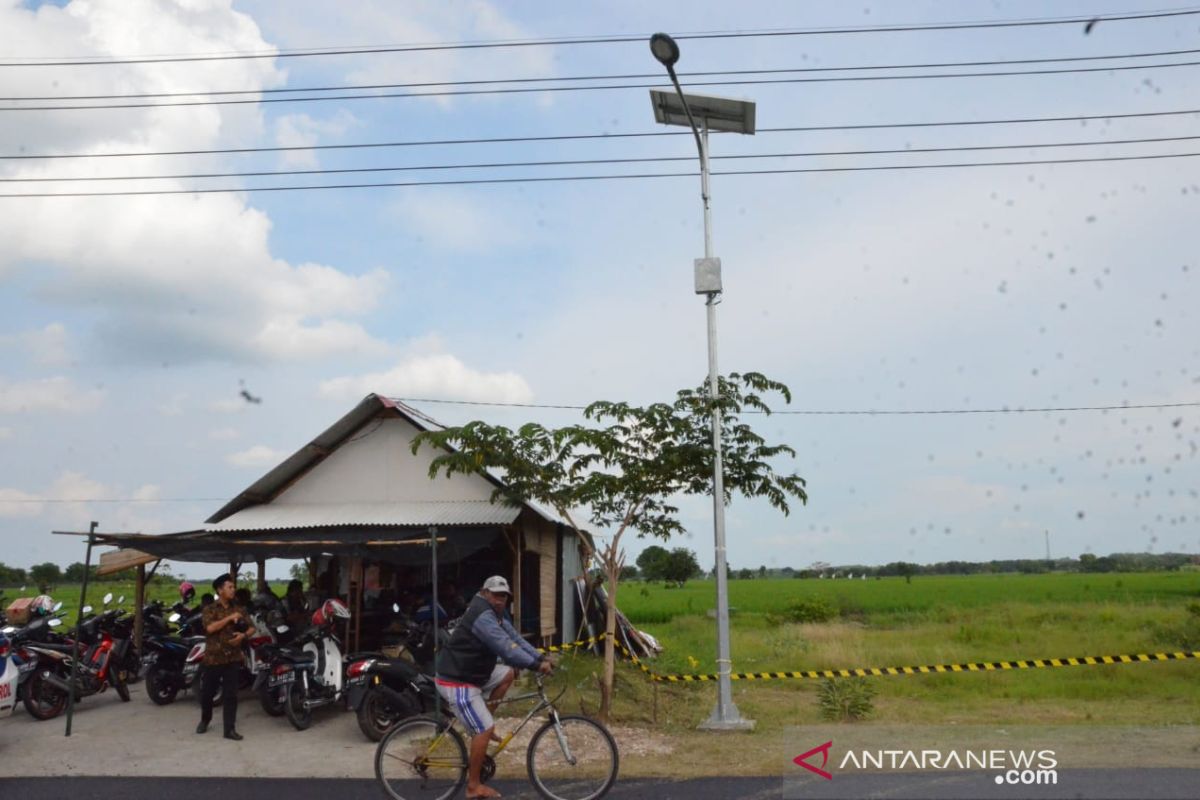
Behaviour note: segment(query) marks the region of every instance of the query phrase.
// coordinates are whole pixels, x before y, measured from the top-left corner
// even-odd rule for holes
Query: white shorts
[[[464,725],[473,737],[493,727],[494,722],[483,697],[485,693],[489,694],[506,679],[514,669],[498,662],[487,682],[481,687],[468,684],[438,680],[437,687],[439,694],[449,705],[453,713]]]

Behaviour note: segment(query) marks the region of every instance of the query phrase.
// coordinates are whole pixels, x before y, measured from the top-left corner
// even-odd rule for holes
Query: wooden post
[[[143,609],[145,602],[146,564],[138,564],[135,591],[134,643],[135,652],[141,657],[143,651],[144,623]]]
[[[523,549],[523,533],[519,527],[515,531],[516,546],[515,551],[515,561],[513,593],[513,602],[514,626],[519,634],[524,635],[522,605],[522,575]]]
[[[265,574],[265,559],[260,558],[256,560],[257,572],[257,592],[261,594],[266,592],[268,590],[268,586]]]

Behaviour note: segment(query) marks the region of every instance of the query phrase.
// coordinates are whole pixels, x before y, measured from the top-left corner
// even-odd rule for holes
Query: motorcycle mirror
[[[177,612],[173,612],[168,618],[168,621],[172,623],[177,623],[181,619],[181,615]]]
[[[106,593],[103,599],[103,602],[106,606],[112,602],[113,596],[111,592]]]
[[[275,628],[277,633],[281,634],[286,633],[290,628],[286,625],[280,625]]]
[[[57,618],[52,618],[46,623],[51,627],[59,627],[62,623],[61,619]]]
[[[52,613],[57,613],[61,609],[63,605],[63,601],[57,601],[53,606],[51,610]]]
[[[85,614],[89,613],[93,611],[93,607],[90,605],[86,605],[82,607],[81,612]]]

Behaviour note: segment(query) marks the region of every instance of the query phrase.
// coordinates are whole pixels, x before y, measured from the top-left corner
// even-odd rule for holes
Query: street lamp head
[[[678,61],[680,54],[679,47],[672,37],[664,33],[655,33],[650,40],[650,48],[655,58],[662,64],[669,69]]]

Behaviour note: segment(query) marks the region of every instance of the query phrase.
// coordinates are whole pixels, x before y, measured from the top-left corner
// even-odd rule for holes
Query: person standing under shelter
[[[488,743],[494,737],[494,723],[491,713],[514,681],[516,668],[535,669],[546,675],[553,669],[553,663],[524,640],[503,616],[511,595],[508,581],[500,575],[487,578],[479,593],[472,599],[450,639],[437,656],[438,676],[436,681],[439,692],[471,735],[466,795],[468,799],[500,797],[499,793],[481,783],[480,774]],[[486,703],[483,698],[485,692],[489,695]]]
[[[239,685],[239,673],[243,660],[242,645],[255,631],[244,611],[235,602],[236,585],[230,574],[223,574],[212,582],[217,599],[203,610],[202,621],[207,638],[201,692],[201,719],[195,731],[199,734],[205,733],[212,718],[214,697],[218,686],[222,688],[224,738],[239,741],[244,737],[236,731],[237,697]]]

